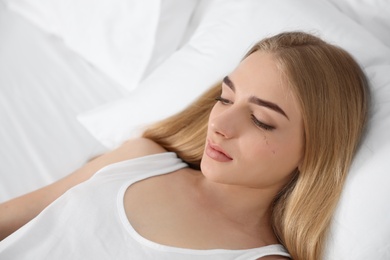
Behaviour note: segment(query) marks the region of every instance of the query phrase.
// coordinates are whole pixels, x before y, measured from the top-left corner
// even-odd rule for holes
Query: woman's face
[[[206,144],[201,164],[202,173],[209,179],[219,183],[238,185],[254,188],[280,188],[287,183],[291,177],[291,173],[299,166],[303,152],[303,139],[304,135],[302,117],[297,101],[284,80],[274,61],[272,54],[257,51],[241,62],[237,69],[224,79],[222,86],[222,93],[210,114]]]

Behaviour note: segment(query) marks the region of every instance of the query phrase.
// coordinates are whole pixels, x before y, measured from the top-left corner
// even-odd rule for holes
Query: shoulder
[[[153,154],[162,153],[166,152],[166,150],[161,146],[152,140],[145,138],[142,137],[138,138],[130,139],[124,143],[114,151],[112,152],[115,153],[119,160],[124,160],[131,159],[139,157],[141,157]]]
[[[129,139],[121,145],[115,149],[97,157],[89,161],[83,168],[89,168],[90,175],[105,166],[118,162],[136,158],[154,154],[167,152],[164,148],[155,142],[149,139],[140,137],[140,138]]]

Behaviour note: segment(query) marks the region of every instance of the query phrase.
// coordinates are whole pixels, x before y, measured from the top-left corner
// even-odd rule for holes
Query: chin
[[[202,159],[200,166],[200,169],[204,177],[208,180],[216,183],[225,184],[231,184],[228,180],[229,172],[224,165],[219,165],[218,163],[214,163],[212,159]]]

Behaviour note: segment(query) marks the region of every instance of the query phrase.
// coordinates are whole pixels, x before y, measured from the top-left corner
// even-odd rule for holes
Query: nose
[[[242,119],[242,115],[240,115],[238,111],[233,109],[234,108],[230,108],[223,111],[215,112],[210,115],[210,119],[209,123],[210,129],[213,133],[217,135],[227,139],[234,138],[239,132],[244,123]]]

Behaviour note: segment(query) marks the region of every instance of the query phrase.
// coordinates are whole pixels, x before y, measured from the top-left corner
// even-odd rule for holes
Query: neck
[[[233,225],[240,226],[247,228],[252,231],[261,231],[273,236],[271,224],[271,205],[276,192],[271,190],[266,190],[240,186],[216,183],[204,178],[203,175],[198,182],[198,194],[200,202],[211,212],[219,215],[223,218],[229,220]]]

